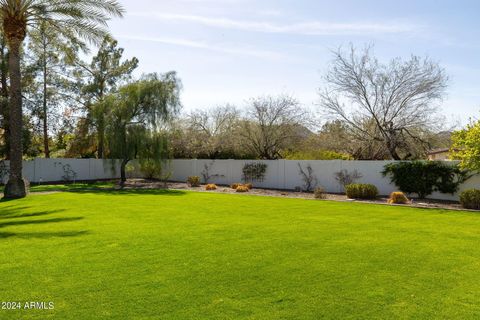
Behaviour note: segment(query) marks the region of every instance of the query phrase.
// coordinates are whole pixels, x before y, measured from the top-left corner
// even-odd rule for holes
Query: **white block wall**
[[[92,180],[98,180],[115,179],[120,177],[119,160],[86,159],[51,159],[37,158],[30,161],[24,161],[23,166],[23,176],[29,181],[33,183],[58,182],[64,181],[66,165],[69,165],[72,171],[75,172],[76,176],[75,180],[80,180],[85,181]],[[8,176],[0,177],[0,182],[6,183]],[[9,161],[4,162],[9,167]]]
[[[298,169],[298,162],[305,169],[309,163],[318,179],[318,185],[323,187],[327,192],[342,193],[342,188],[335,179],[335,173],[345,169],[351,172],[356,169],[363,177],[357,182],[374,184],[378,188],[381,195],[386,195],[399,189],[391,184],[389,177],[383,177],[381,173],[385,165],[393,161],[348,161],[336,160],[326,161],[316,160],[308,161],[286,160],[268,160],[264,161],[244,160],[195,160],[173,160],[169,163],[172,175],[170,180],[185,182],[189,176],[201,176],[205,165],[211,165],[210,174],[219,176],[211,178],[211,182],[221,185],[227,185],[238,182],[242,182],[242,169],[245,163],[254,162],[262,162],[267,164],[267,171],[263,182],[256,182],[255,186],[261,188],[284,189],[293,189],[304,185]],[[64,180],[64,165],[69,165],[76,174],[76,180],[88,181],[112,179],[120,179],[120,160],[113,160],[113,171],[112,167],[112,160],[92,159],[50,159],[39,158],[29,161],[24,161],[23,176],[32,183],[60,182]],[[461,186],[460,191],[472,188],[480,188],[480,175],[476,175]],[[458,200],[458,195],[435,193],[431,195],[431,199]],[[129,174],[130,178],[142,176],[138,168]],[[0,182],[6,183],[8,176],[0,177]],[[138,167],[137,163],[132,160],[131,165]]]
[[[383,177],[381,173],[385,165],[393,161],[353,161],[333,160],[329,161],[315,160],[310,161],[282,160],[255,161],[249,160],[173,160],[171,164],[172,176],[171,181],[186,181],[187,177],[195,175],[200,177],[205,165],[211,165],[210,175],[220,175],[211,179],[211,183],[215,183],[221,185],[227,185],[238,182],[242,182],[242,169],[245,163],[252,162],[262,162],[267,164],[267,170],[264,181],[253,183],[257,187],[262,188],[285,189],[292,189],[303,186],[302,178],[299,173],[298,163],[305,169],[310,164],[318,180],[318,185],[323,187],[327,192],[338,193],[343,192],[342,188],[335,179],[335,173],[345,169],[351,172],[356,169],[363,176],[357,183],[367,183],[374,184],[378,189],[381,195],[387,195],[399,189],[391,183],[389,177]],[[480,188],[480,175],[476,175],[461,186],[460,191],[471,188]],[[458,200],[458,194],[453,195],[449,194],[433,193],[431,199]]]

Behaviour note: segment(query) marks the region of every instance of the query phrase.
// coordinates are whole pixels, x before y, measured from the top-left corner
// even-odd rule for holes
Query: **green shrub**
[[[378,196],[378,191],[377,187],[371,184],[351,184],[346,186],[346,193],[348,198],[353,199],[374,199]]]
[[[468,171],[463,170],[457,165],[447,164],[437,161],[412,161],[410,162],[401,162],[391,163],[385,166],[382,174],[385,176],[390,176],[391,182],[395,184],[401,191],[409,194],[413,193],[417,194],[420,198],[424,198],[436,191],[443,193],[448,193],[453,194],[458,191],[459,186],[469,178]]]
[[[326,195],[325,190],[321,187],[316,187],[314,190],[314,195],[315,199],[326,199]]]
[[[470,189],[462,192],[461,191],[460,198],[460,202],[464,208],[471,209],[480,210],[480,190],[478,189]]]
[[[149,159],[144,159],[140,161],[140,170],[145,178],[148,179],[159,179],[162,174],[163,167],[161,163],[160,162]]]
[[[199,187],[200,185],[200,177],[198,176],[190,176],[187,178],[187,182],[190,186],[191,187]]]

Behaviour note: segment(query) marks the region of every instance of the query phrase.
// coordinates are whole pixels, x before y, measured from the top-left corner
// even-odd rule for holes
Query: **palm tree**
[[[56,31],[67,36],[73,35],[78,38],[97,44],[108,32],[106,28],[108,20],[112,16],[122,17],[123,9],[117,0],[0,0],[0,17],[9,52],[10,97],[9,112],[10,146],[10,171],[9,180],[5,188],[4,198],[24,198],[27,190],[22,175],[22,97],[20,59],[20,52],[23,42],[27,36],[28,28],[35,28],[44,22]]]

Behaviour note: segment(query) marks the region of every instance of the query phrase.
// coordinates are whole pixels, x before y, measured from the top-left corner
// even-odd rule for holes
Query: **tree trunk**
[[[401,159],[396,150],[396,146],[390,141],[387,141],[386,145],[391,157],[392,157],[393,160],[401,160]]]
[[[10,145],[9,140],[10,132],[8,123],[9,113],[9,98],[7,76],[8,78],[8,64],[7,60],[6,47],[4,43],[2,43],[0,51],[0,57],[1,61],[0,65],[1,71],[0,79],[1,87],[1,100],[0,104],[2,108],[1,112],[3,117],[3,137],[5,149],[5,158],[9,161],[9,153]]]
[[[98,146],[97,151],[97,155],[98,159],[103,159],[104,157],[104,143],[105,129],[104,116],[100,115],[98,120],[97,133]]]
[[[121,188],[123,188],[127,179],[126,178],[126,165],[128,164],[129,160],[130,159],[126,159],[122,160],[120,171],[121,171],[121,180],[120,184]]]
[[[23,124],[22,113],[22,97],[20,59],[20,52],[21,40],[15,39],[9,43],[9,63],[10,85],[9,123],[10,135],[10,169],[9,180],[5,188],[4,197],[9,199],[22,198],[26,196],[26,185],[22,176],[23,156],[22,133]]]
[[[45,158],[50,158],[49,144],[48,129],[48,121],[47,114],[48,112],[47,107],[48,109],[47,102],[47,72],[46,59],[46,55],[44,56],[43,67],[43,130],[44,150]]]

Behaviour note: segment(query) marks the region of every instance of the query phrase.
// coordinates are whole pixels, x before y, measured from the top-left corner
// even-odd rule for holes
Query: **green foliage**
[[[261,182],[264,180],[266,172],[268,166],[266,163],[260,162],[254,162],[250,163],[246,163],[243,167],[242,171],[243,175],[242,176],[242,180],[245,182]]]
[[[199,187],[200,185],[200,177],[198,176],[189,176],[187,179],[187,183],[188,183],[190,187]]]
[[[341,153],[333,151],[325,150],[307,150],[305,151],[295,151],[285,152],[283,158],[287,160],[353,160],[352,156],[345,153]]]
[[[466,129],[454,132],[452,136],[452,154],[453,158],[461,161],[461,168],[476,171],[480,171],[480,120],[478,122],[468,125]]]
[[[97,136],[97,142],[98,158],[103,158],[105,154],[104,149],[105,145],[106,115],[108,114],[110,105],[102,102],[107,94],[117,92],[119,86],[124,84],[131,79],[131,74],[137,67],[139,62],[137,58],[133,58],[128,60],[122,60],[124,49],[118,47],[117,41],[108,36],[103,39],[103,41],[98,51],[89,65],[82,63],[77,73],[79,84],[82,90],[82,96],[87,107],[87,116]]]
[[[392,182],[403,192],[410,194],[415,193],[421,198],[424,198],[436,191],[443,193],[448,193],[453,194],[458,191],[459,186],[469,178],[468,172],[462,169],[457,165],[444,163],[437,161],[413,161],[409,162],[398,162],[387,164],[382,172],[383,176],[389,176]]]
[[[374,185],[370,184],[350,184],[345,187],[347,197],[351,199],[374,199],[377,197],[378,193],[378,189]]]
[[[171,151],[168,146],[166,135],[160,129],[160,125],[167,121],[178,112],[180,105],[179,97],[180,83],[174,72],[163,75],[152,74],[145,77],[143,79],[120,88],[118,93],[107,96],[100,104],[108,104],[107,123],[106,129],[109,151],[109,157],[113,159],[123,159],[122,166],[134,159],[139,159],[141,163],[146,161],[150,167],[152,162],[156,162],[156,173],[159,173],[166,160],[170,157]],[[125,178],[122,173],[122,182]]]
[[[460,202],[464,208],[478,210],[480,210],[480,190],[478,189],[470,189],[462,192],[461,191],[460,198]]]

